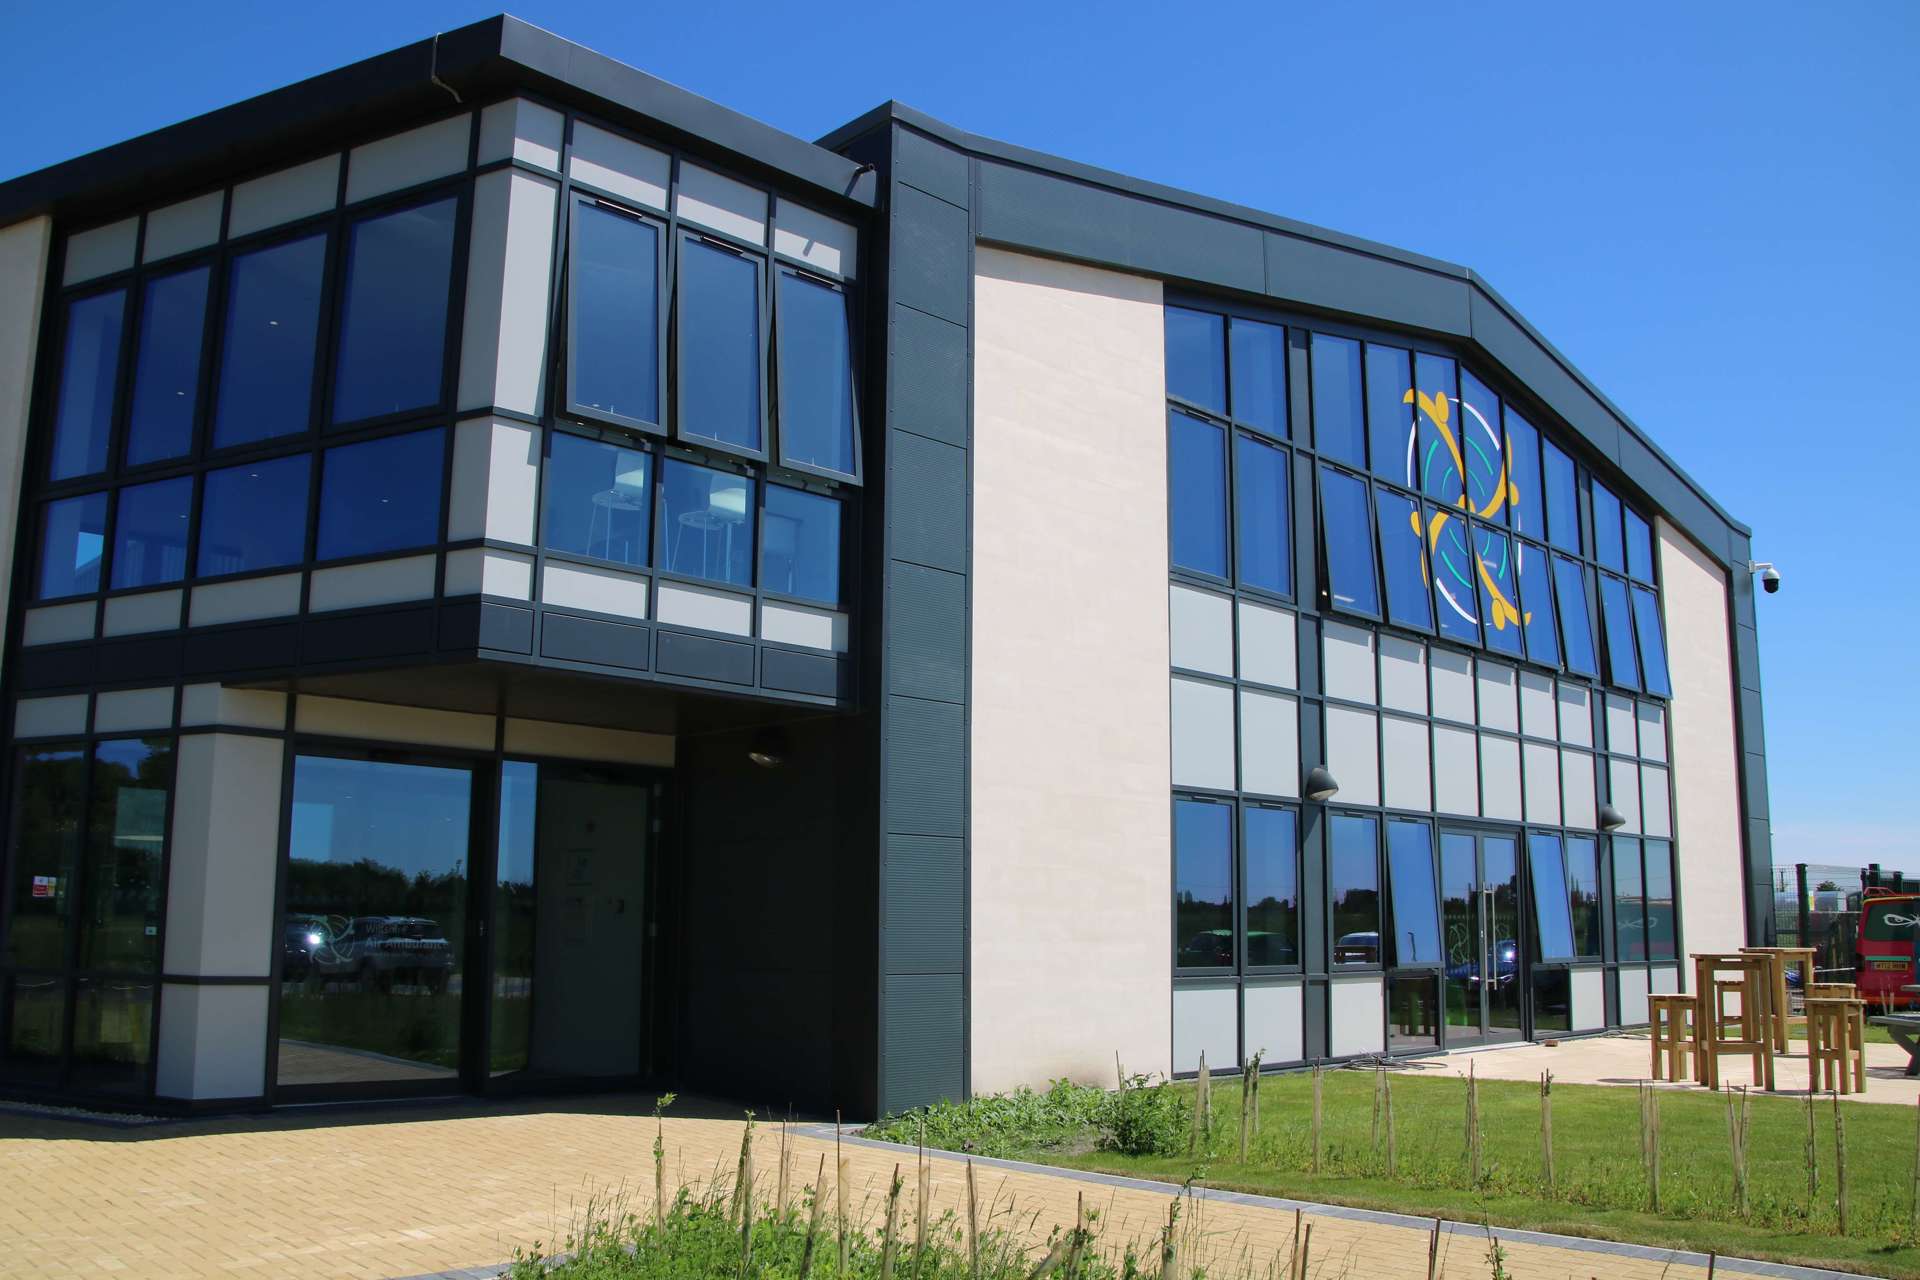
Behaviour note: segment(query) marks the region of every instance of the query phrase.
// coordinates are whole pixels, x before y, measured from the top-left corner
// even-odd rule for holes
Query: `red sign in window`
[[[36,899],[50,899],[56,897],[58,878],[53,876],[37,876],[32,877],[31,896]]]

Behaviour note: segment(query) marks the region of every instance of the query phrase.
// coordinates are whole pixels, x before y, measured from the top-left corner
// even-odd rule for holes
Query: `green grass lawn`
[[[1678,1090],[1660,1093],[1661,1211],[1651,1212],[1641,1151],[1639,1094],[1632,1088],[1556,1085],[1553,1091],[1556,1184],[1549,1192],[1542,1177],[1539,1086],[1531,1083],[1480,1082],[1484,1177],[1474,1186],[1466,1157],[1464,1081],[1390,1075],[1397,1142],[1396,1173],[1386,1173],[1384,1143],[1373,1146],[1374,1074],[1363,1070],[1326,1074],[1320,1172],[1311,1172],[1311,1076],[1269,1076],[1261,1082],[1260,1131],[1243,1163],[1238,1154],[1240,1081],[1215,1082],[1212,1137],[1197,1154],[1129,1156],[1094,1149],[1090,1135],[1018,1153],[1039,1162],[1175,1182],[1193,1177],[1209,1186],[1521,1228],[1920,1279],[1920,1248],[1910,1230],[1916,1143],[1916,1111],[1905,1107],[1843,1102],[1848,1154],[1849,1222],[1841,1233],[1835,1207],[1833,1104],[1814,1105],[1817,1188],[1809,1201],[1805,1100],[1751,1095],[1748,1213],[1735,1211],[1726,1097]],[[1178,1086],[1191,1105],[1193,1085]]]

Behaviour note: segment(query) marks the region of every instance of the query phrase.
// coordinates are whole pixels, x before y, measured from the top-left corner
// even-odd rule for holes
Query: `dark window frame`
[[[562,357],[563,415],[592,424],[603,424],[664,438],[669,434],[669,330],[674,294],[673,269],[678,260],[670,250],[671,219],[660,214],[644,212],[582,186],[569,193],[563,252],[565,296],[557,308],[557,327],[564,350]],[[655,314],[656,331],[655,346],[656,391],[659,421],[655,422],[583,405],[576,396],[578,344],[576,340],[580,263],[575,247],[580,210],[588,204],[654,229],[656,285]]]
[[[1236,801],[1235,829],[1236,921],[1238,971],[1242,976],[1297,975],[1305,971],[1304,920],[1306,906],[1302,893],[1305,885],[1302,845],[1303,814],[1300,804],[1244,797]],[[1251,904],[1248,889],[1246,815],[1257,810],[1280,812],[1291,815],[1293,822],[1293,845],[1292,852],[1294,879],[1293,924],[1295,960],[1292,964],[1270,965],[1253,964],[1250,959],[1248,914]]]
[[[773,384],[773,432],[777,440],[777,465],[792,471],[851,485],[862,485],[864,470],[859,372],[861,365],[856,299],[847,282],[777,259],[772,264],[773,345],[768,374]],[[779,373],[783,327],[782,282],[789,276],[836,293],[842,298],[847,339],[852,470],[845,472],[795,460],[788,456],[784,391]]]
[[[1370,478],[1332,461],[1316,461],[1314,469],[1316,552],[1321,600],[1325,609],[1333,614],[1363,619],[1378,624],[1384,623],[1383,584],[1377,534],[1377,521]],[[1361,522],[1367,542],[1367,561],[1372,578],[1375,607],[1370,611],[1339,603],[1335,595],[1329,550],[1327,511],[1324,494],[1326,478],[1330,472],[1359,485],[1363,508]]]
[[[750,245],[724,233],[676,218],[674,222],[672,281],[671,330],[667,340],[672,384],[669,413],[673,442],[767,465],[772,459],[770,396],[772,333],[769,280],[771,267],[764,247]],[[751,264],[755,273],[755,312],[757,355],[757,415],[758,449],[750,449],[708,436],[687,433],[683,417],[687,372],[680,353],[686,322],[686,299],[684,249],[690,241],[734,256]],[[676,164],[674,186],[678,192],[678,168]]]
[[[1169,907],[1171,926],[1172,973],[1175,978],[1200,978],[1233,979],[1245,970],[1243,869],[1241,863],[1244,840],[1241,825],[1241,806],[1236,797],[1186,789],[1175,789],[1170,804],[1170,884]],[[1184,950],[1180,920],[1178,815],[1181,805],[1190,803],[1216,806],[1227,812],[1229,927],[1232,934],[1232,958],[1229,964],[1215,966],[1192,966],[1179,963]]]

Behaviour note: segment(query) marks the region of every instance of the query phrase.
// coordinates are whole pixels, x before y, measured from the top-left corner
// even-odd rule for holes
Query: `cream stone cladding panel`
[[[1061,1077],[1106,1082],[1117,1054],[1128,1071],[1167,1071],[1171,1065],[1169,643],[1162,290],[1157,281],[981,247],[976,254],[973,476],[971,803],[971,1087],[978,1094]]]
[[[1669,523],[1657,521],[1663,611],[1673,689],[1669,712],[1674,798],[1673,820],[1684,946],[1687,952],[1732,951],[1745,943],[1741,821],[1728,588],[1724,570]]]

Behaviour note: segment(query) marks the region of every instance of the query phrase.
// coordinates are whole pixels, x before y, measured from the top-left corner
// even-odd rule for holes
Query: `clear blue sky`
[[[1776,859],[1855,864],[1874,859],[1920,872],[1920,823],[1901,815],[1920,792],[1920,680],[1915,677],[1919,549],[1905,541],[1919,469],[1920,291],[1920,6],[1909,2],[1533,5],[1142,4],[921,6],[895,3],[678,5],[527,2],[518,16],[800,135],[811,138],[892,97],[973,131],[1473,265],[1755,534],[1756,555],[1780,563],[1786,588],[1759,602]],[[490,14],[490,5],[453,3],[270,5],[185,3],[13,4],[0,19],[0,82],[12,104],[0,171],[22,173]]]

